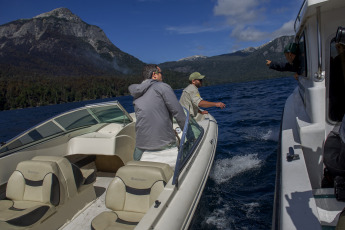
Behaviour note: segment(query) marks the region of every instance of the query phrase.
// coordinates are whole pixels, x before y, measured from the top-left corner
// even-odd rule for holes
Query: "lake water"
[[[226,109],[211,108],[207,109],[215,118],[218,123],[219,132],[217,149],[214,164],[208,181],[191,225],[189,229],[270,229],[273,205],[276,168],[276,158],[280,121],[285,101],[298,84],[292,77],[266,80],[206,87],[199,88],[202,98],[209,101],[221,101],[227,105]],[[102,100],[64,104],[0,112],[0,142],[6,141],[36,124],[66,110],[71,109],[87,104],[103,101],[118,100],[128,112],[133,112],[132,96],[125,96],[116,98]],[[181,90],[176,90],[176,94],[179,99]]]

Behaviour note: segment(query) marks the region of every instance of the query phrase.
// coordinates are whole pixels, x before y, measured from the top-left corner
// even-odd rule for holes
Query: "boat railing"
[[[297,33],[296,28],[297,22],[300,23],[302,10],[304,7],[307,1],[308,0],[304,0],[303,4],[302,4],[300,9],[297,15],[294,25],[294,29],[295,33]]]
[[[321,16],[320,7],[319,5],[316,9],[317,27],[317,34],[318,52],[318,70],[314,75],[314,80],[318,82],[320,82],[324,80],[324,72],[322,72],[322,46],[321,29]]]

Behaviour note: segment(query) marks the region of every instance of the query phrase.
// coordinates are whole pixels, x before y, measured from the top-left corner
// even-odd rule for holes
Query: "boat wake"
[[[218,184],[220,184],[226,182],[232,178],[244,172],[255,168],[259,168],[262,164],[262,160],[258,158],[257,154],[246,154],[248,155],[240,156],[234,156],[233,158],[217,160],[214,164],[213,170],[212,170],[210,174],[210,178],[216,182]]]
[[[271,128],[267,129],[267,128],[256,127],[254,128],[248,129],[243,131],[244,133],[244,138],[252,140],[267,141],[278,141],[279,137],[279,127],[277,128]]]
[[[228,214],[230,210],[230,205],[228,204],[224,204],[224,205],[222,208],[214,210],[209,216],[205,217],[204,224],[205,222],[207,226],[211,226],[217,229],[227,229],[230,227],[229,224],[229,222],[233,221],[231,220],[231,216],[228,216]]]
[[[223,204],[220,208],[213,210],[213,212],[206,216],[202,224],[204,230],[205,229],[234,229],[232,228],[239,229],[248,229],[239,226],[236,219],[239,218],[234,212],[234,209],[236,209],[236,206],[232,206],[232,205],[228,203],[224,203],[224,201],[220,198],[219,197],[219,202]],[[258,202],[247,203],[242,203],[241,207],[243,207],[238,212],[244,213],[246,217],[246,220],[252,220],[257,218],[257,210],[260,206]]]

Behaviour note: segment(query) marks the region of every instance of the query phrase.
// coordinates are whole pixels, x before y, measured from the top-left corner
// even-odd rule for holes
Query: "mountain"
[[[59,8],[42,14],[30,19],[21,19],[0,26],[0,76],[23,75],[65,76],[118,75],[139,73],[144,65],[140,60],[122,51],[109,40],[101,28],[86,23],[66,8]]]
[[[182,59],[176,62],[169,62],[161,63],[160,66],[163,70],[168,69],[172,71],[177,71],[182,73],[185,77],[192,72],[197,71],[207,76],[206,80],[207,85],[216,84],[264,79],[283,76],[290,76],[294,74],[288,72],[282,73],[270,69],[265,65],[267,59],[282,62],[286,62],[285,57],[283,53],[284,47],[293,41],[293,36],[282,36],[257,48],[251,47],[238,51],[232,53],[209,57],[189,59]]]

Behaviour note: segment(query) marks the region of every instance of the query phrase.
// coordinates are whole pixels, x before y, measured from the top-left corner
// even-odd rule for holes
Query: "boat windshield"
[[[10,154],[21,147],[26,147],[59,135],[61,135],[74,130],[82,128],[95,126],[95,129],[99,127],[99,124],[108,123],[117,123],[128,124],[133,120],[123,107],[116,101],[113,102],[94,104],[72,110],[56,116],[26,131],[12,139],[2,146],[0,148],[0,157]],[[91,132],[95,130],[91,130]]]
[[[204,129],[191,117],[190,118],[188,110],[184,108],[187,117],[183,131],[182,137],[180,143],[175,169],[173,180],[173,185],[177,185],[178,183],[178,178],[181,172],[188,161],[194,154],[195,150],[201,139],[204,133]]]

